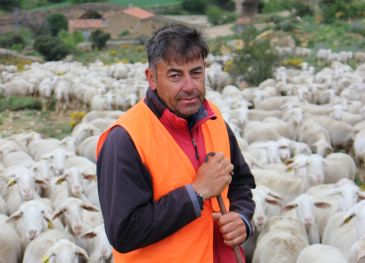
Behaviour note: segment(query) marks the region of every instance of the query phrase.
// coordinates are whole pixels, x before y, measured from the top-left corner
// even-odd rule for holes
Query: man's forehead
[[[190,67],[204,66],[205,62],[204,59],[200,58],[202,59],[196,59],[184,61],[178,60],[170,60],[172,61],[160,60],[157,64],[157,66],[162,66],[162,67],[170,69],[171,68],[182,68],[187,66]]]

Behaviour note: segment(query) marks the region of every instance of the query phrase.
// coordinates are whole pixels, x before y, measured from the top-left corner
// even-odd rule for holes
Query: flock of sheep
[[[356,177],[364,179],[365,145],[365,66],[362,54],[336,53],[329,50],[318,50],[318,59],[325,60],[331,65],[318,71],[314,68],[305,64],[300,69],[277,68],[274,77],[263,82],[258,86],[241,90],[232,84],[229,75],[223,71],[220,63],[227,58],[209,56],[206,72],[207,97],[217,105],[236,135],[243,154],[255,177],[258,186],[253,192],[256,208],[252,222],[256,230],[254,236],[244,244],[247,260],[257,263],[284,262],[292,263],[315,262],[365,262],[365,200],[365,194],[354,181]],[[105,235],[96,186],[95,150],[98,136],[126,110],[143,97],[148,86],[144,76],[145,63],[107,65],[97,62],[85,66],[76,62],[48,62],[43,64],[33,63],[20,72],[14,66],[2,66],[0,76],[0,94],[6,96],[16,95],[37,97],[42,99],[44,109],[48,107],[51,96],[56,97],[56,110],[84,109],[89,112],[65,139],[45,138],[35,132],[15,134],[0,140],[0,258],[5,262],[112,262],[111,247]],[[347,64],[348,59],[358,58],[358,65],[355,70]],[[308,50],[299,49],[297,53],[307,54]],[[282,52],[292,52],[282,48]]]

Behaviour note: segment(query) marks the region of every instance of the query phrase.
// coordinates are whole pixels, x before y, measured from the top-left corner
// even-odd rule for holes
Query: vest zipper
[[[195,151],[196,159],[199,160],[200,159],[199,156],[197,145],[195,141],[195,139],[196,138],[192,137],[192,141]]]

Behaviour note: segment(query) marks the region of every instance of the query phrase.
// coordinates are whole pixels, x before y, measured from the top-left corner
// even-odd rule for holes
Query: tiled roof
[[[76,29],[96,29],[105,27],[104,22],[102,19],[72,19],[74,20],[69,20],[68,23],[69,30]]]
[[[123,13],[133,16],[142,20],[147,19],[154,16],[154,13],[147,11],[138,7],[129,7],[124,10],[123,9]]]

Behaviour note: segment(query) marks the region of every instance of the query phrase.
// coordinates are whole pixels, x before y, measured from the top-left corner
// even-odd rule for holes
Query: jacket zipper
[[[197,145],[195,141],[195,139],[196,138],[192,137],[192,141],[193,147],[194,145],[196,159],[199,160],[200,159],[199,156]]]

